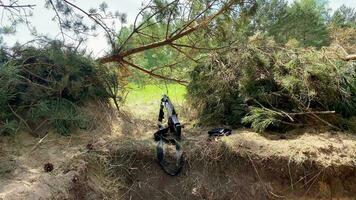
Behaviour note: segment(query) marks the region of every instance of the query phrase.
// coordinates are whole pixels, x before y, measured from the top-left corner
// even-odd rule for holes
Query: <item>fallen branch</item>
[[[305,111],[307,112],[292,113],[287,113],[290,115],[301,115],[316,114],[334,114],[337,112],[333,111]]]
[[[351,61],[356,60],[356,54],[352,54],[354,55],[349,55],[344,58],[343,60],[347,61]]]
[[[16,117],[27,127],[31,134],[33,131],[26,121],[19,115],[14,111],[12,107],[8,104],[8,108],[9,107],[11,111],[15,116]]]
[[[37,148],[44,140],[49,134],[48,132],[46,135],[39,140],[36,144],[29,152],[30,153],[31,153],[35,150],[37,149]]]

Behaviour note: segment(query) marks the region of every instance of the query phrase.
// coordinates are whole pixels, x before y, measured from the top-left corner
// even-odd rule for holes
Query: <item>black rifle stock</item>
[[[178,119],[178,115],[176,112],[172,103],[167,95],[164,95],[162,99],[161,98],[161,103],[160,108],[158,122],[158,127],[159,129],[163,129],[162,122],[164,118],[164,108],[167,110],[168,124],[169,129],[172,134],[173,132],[179,141],[181,137],[181,125]]]

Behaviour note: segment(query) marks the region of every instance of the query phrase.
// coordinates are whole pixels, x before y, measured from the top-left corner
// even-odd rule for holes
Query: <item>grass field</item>
[[[146,85],[142,87],[132,84],[127,87],[128,92],[129,92],[125,100],[125,104],[132,113],[133,114],[142,119],[148,119],[156,116],[158,113],[160,102],[162,95],[167,94],[170,98],[172,102],[175,106],[178,112],[180,107],[184,104],[185,100],[186,91],[186,87],[178,84],[158,85]]]

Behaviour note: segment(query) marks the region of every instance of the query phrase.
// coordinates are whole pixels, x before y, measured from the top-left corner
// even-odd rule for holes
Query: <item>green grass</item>
[[[178,113],[180,107],[184,104],[185,100],[186,91],[186,87],[178,84],[157,85],[146,85],[141,87],[137,85],[133,84],[129,84],[127,87],[128,92],[129,92],[126,98],[125,103],[129,110],[139,118],[150,119],[153,117],[155,118],[158,113],[161,98],[165,94],[167,94],[176,108]]]
[[[130,104],[131,103],[144,103],[148,102],[155,101],[159,102],[161,98],[164,94],[168,95],[173,103],[177,103],[179,104],[184,103],[185,100],[186,88],[185,86],[177,84],[172,84],[164,85],[147,85],[142,87],[132,84],[131,83],[128,87],[129,93],[126,99],[126,102]]]

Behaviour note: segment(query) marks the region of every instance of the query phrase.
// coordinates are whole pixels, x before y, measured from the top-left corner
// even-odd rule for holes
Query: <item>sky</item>
[[[79,0],[73,0],[77,6],[78,5],[86,10],[93,7],[97,8],[99,4],[105,1],[108,5],[111,11],[112,10],[127,14],[127,24],[132,24],[143,3],[147,2],[147,0]],[[44,5],[44,0],[20,0],[19,3],[22,2],[25,4],[34,4],[36,5],[33,11],[34,14],[31,19],[33,26],[35,26],[38,32],[45,34],[50,37],[53,38],[57,36],[59,32],[58,24],[53,22],[51,19],[54,17],[54,12],[45,8]],[[94,54],[91,54],[95,57],[99,57],[105,54],[105,52],[109,50],[109,47],[103,34],[99,34],[98,36],[94,37],[90,37],[86,45],[88,50]],[[7,45],[11,45],[18,41],[18,42],[23,43],[33,39],[28,30],[26,26],[21,26],[17,28],[17,34],[10,36],[5,36],[4,40]],[[329,0],[329,5],[328,7],[334,10],[344,4],[350,7],[356,8],[356,0]],[[7,0],[0,0],[5,4],[9,1]],[[293,2],[295,0],[288,0],[289,2]],[[1,16],[1,9],[0,14]]]
[[[36,5],[33,10],[33,15],[31,19],[30,19],[33,26],[36,27],[37,32],[44,34],[52,38],[58,37],[59,29],[58,24],[51,19],[55,16],[55,13],[51,10],[46,9],[44,6],[44,0],[20,0],[18,4],[34,4]],[[101,3],[105,1],[108,5],[111,11],[117,11],[127,14],[127,24],[133,24],[134,20],[142,5],[146,1],[140,0],[70,0],[85,10],[89,10],[91,8],[97,8]],[[110,49],[103,33],[102,33],[95,37],[89,37],[87,44],[88,50],[93,52],[93,57],[98,57],[104,55],[106,51]],[[16,34],[7,36],[4,37],[4,41],[7,45],[11,45],[18,41],[18,42],[23,43],[28,41],[33,38],[29,32],[28,28],[24,25],[20,25],[17,29]],[[0,0],[5,4],[9,1],[7,0]],[[1,14],[1,8],[0,10],[0,16]]]

